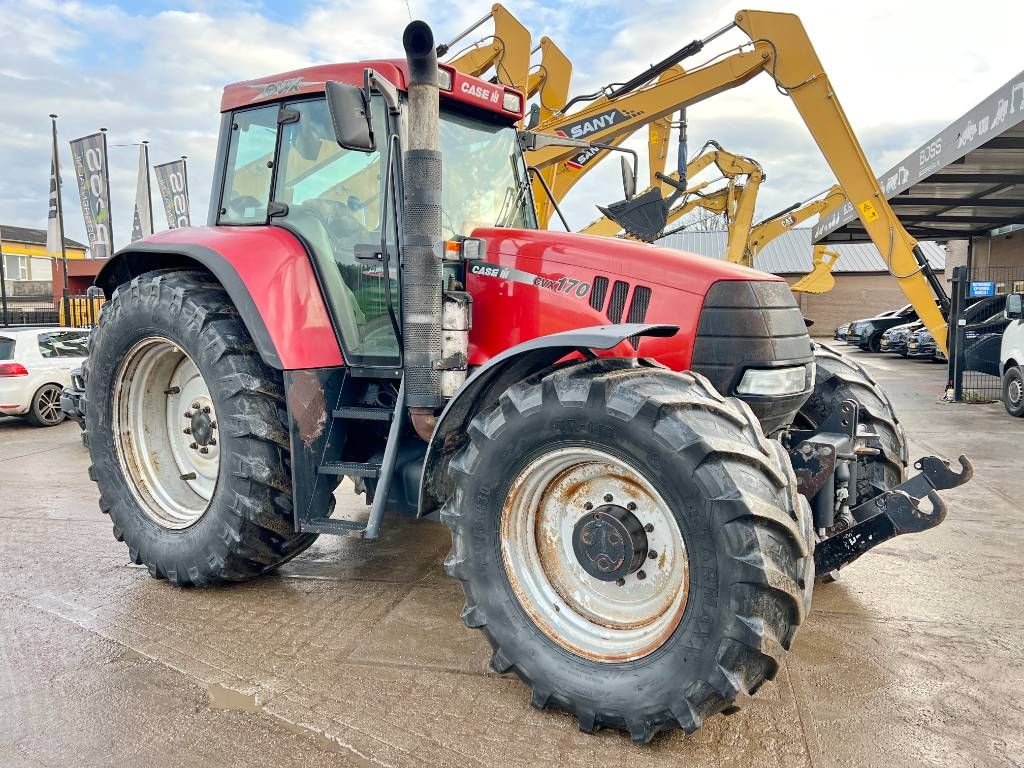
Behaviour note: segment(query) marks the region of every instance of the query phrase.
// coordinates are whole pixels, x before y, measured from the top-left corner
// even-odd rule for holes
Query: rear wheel
[[[1024,417],[1024,373],[1020,367],[1011,367],[1005,373],[1003,379],[1003,401],[1007,411],[1011,415],[1017,417]]]
[[[497,672],[515,672],[532,690],[532,704],[574,712],[585,732],[604,726],[628,730],[636,742],[647,742],[657,731],[679,727],[693,732],[705,718],[728,707],[741,691],[752,693],[775,674],[809,606],[813,577],[811,516],[806,501],[798,495],[788,457],[779,442],[767,440],[747,405],[720,396],[705,378],[605,360],[569,366],[529,378],[506,391],[494,407],[472,420],[467,444],[451,464],[456,491],[441,511],[454,539],[445,569],[464,584],[466,626],[483,629],[495,651],[490,664]]]
[[[62,389],[59,385],[50,383],[43,386],[33,395],[29,412],[26,415],[26,419],[33,425],[39,427],[48,427],[57,425],[64,421],[65,417],[60,405],[60,398]]]
[[[248,579],[276,567],[308,547],[316,536],[293,531],[289,439],[281,374],[263,365],[245,328],[223,290],[201,273],[148,273],[119,288],[105,308],[91,342],[89,363],[85,371],[88,406],[86,417],[92,462],[90,473],[99,486],[101,510],[112,517],[115,538],[127,544],[132,562],[146,565],[152,574],[182,586]]]
[[[799,411],[795,424],[800,429],[814,429],[821,425],[842,401],[854,400],[859,407],[859,425],[861,433],[876,436],[882,452],[874,456],[862,456],[858,457],[856,496],[851,502],[851,506],[856,506],[903,482],[908,459],[908,453],[904,431],[887,396],[865,369],[827,347],[814,344],[816,375],[814,392]]]

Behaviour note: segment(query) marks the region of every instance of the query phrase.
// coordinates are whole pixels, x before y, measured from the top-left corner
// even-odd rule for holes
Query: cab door
[[[310,252],[341,339],[346,360],[350,365],[392,367],[402,365],[398,337],[399,297],[395,173],[389,158],[390,148],[387,109],[378,100],[372,112],[377,149],[368,153],[342,149],[337,142],[325,98],[289,102],[280,109],[276,164],[270,207],[270,223],[288,228],[302,240]]]

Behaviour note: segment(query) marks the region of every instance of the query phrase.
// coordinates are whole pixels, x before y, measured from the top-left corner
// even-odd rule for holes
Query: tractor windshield
[[[536,227],[525,164],[518,146],[516,129],[512,126],[497,125],[457,113],[441,112],[440,145],[443,161],[442,200],[442,224],[445,236],[468,235],[477,227],[501,227],[532,228]]]

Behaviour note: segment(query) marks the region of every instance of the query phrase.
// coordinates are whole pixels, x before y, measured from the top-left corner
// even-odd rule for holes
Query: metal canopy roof
[[[789,230],[766,245],[755,257],[755,267],[762,271],[778,275],[801,275],[811,271],[813,246],[811,240],[811,228],[802,227]],[[657,245],[720,259],[725,257],[728,234],[723,231],[679,231],[657,240]],[[834,273],[883,273],[887,271],[886,263],[873,243],[850,243],[831,246],[840,256],[834,268]],[[922,240],[920,244],[933,269],[941,273],[945,267],[946,252],[942,245]]]
[[[964,239],[1006,226],[1024,223],[1024,71],[1016,76],[879,178],[883,191],[903,224],[914,238],[935,240]],[[862,242],[870,239],[850,202],[814,226],[813,235],[815,242]]]

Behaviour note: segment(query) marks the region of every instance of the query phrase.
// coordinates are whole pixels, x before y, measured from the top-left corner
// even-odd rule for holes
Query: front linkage
[[[946,517],[946,504],[936,492],[964,485],[973,477],[973,465],[965,455],[959,456],[960,472],[953,471],[949,461],[935,456],[925,456],[913,464],[919,473],[890,489],[878,488],[878,494],[850,508],[850,489],[857,487],[858,456],[877,454],[881,449],[876,436],[858,434],[859,407],[852,399],[839,403],[818,431],[793,430],[789,434],[789,450],[801,494],[811,501],[814,523],[819,535],[814,555],[817,574],[822,577],[832,575],[874,547],[898,535],[920,532],[939,525]],[[925,510],[920,503],[926,497],[932,508]]]

